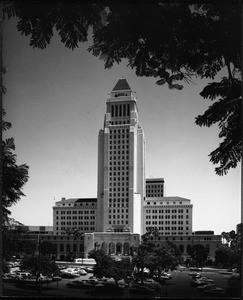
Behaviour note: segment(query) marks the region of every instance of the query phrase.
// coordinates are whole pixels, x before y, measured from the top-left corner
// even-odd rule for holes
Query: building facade
[[[183,260],[190,258],[190,250],[194,245],[199,244],[204,246],[208,251],[208,255],[207,259],[209,260],[213,260],[214,262],[215,256],[215,252],[222,242],[221,241],[222,238],[221,235],[207,234],[196,234],[196,232],[194,232],[190,235],[172,235],[168,236],[162,235],[160,234],[155,241],[155,237],[150,238],[154,241],[157,246],[162,245],[168,242],[170,242],[174,244],[178,247],[181,252]]]
[[[139,244],[141,235],[152,229],[157,229],[159,234],[156,241],[158,245],[170,241],[177,245],[181,251],[184,258],[189,257],[188,250],[196,243],[202,244],[209,249],[209,258],[214,258],[214,253],[221,241],[221,236],[212,235],[211,232],[192,233],[192,213],[193,207],[191,200],[179,197],[165,197],[164,178],[150,178],[145,180],[145,139],[143,130],[139,124],[137,100],[126,80],[122,78],[117,83],[111,92],[110,97],[106,102],[106,110],[103,128],[99,131],[98,144],[98,163],[97,198],[76,198],[66,199],[56,202],[53,208],[53,235],[42,235],[42,239],[55,243],[57,247],[57,259],[63,259],[71,254],[77,257],[87,257],[90,250],[101,248],[108,254],[116,254],[129,255],[131,247]],[[78,229],[80,236],[66,235],[68,227]]]
[[[77,228],[81,232],[94,232],[95,228],[97,209],[97,198],[72,198],[70,199],[62,198],[62,200],[55,203],[55,205],[53,208],[53,233],[57,235],[60,234],[66,234],[66,230],[69,228]]]
[[[144,233],[152,229],[158,229],[159,233],[166,236],[171,235],[192,235],[192,211],[193,205],[191,204],[189,199],[178,197],[148,197],[144,202],[144,207],[143,205],[144,213]]]
[[[142,207],[143,203],[145,187],[145,171],[144,167],[145,159],[145,140],[143,131],[138,120],[138,114],[137,101],[135,96],[125,79],[119,79],[119,80],[110,94],[110,98],[106,101],[106,110],[103,129],[99,131],[98,150],[98,177],[97,200],[97,209],[99,218],[97,219],[96,228],[96,232],[110,232],[108,231],[121,232],[142,233],[142,227],[143,211]]]
[[[164,197],[165,195],[164,179],[162,178],[148,178],[150,179],[146,179],[146,199],[153,198]]]

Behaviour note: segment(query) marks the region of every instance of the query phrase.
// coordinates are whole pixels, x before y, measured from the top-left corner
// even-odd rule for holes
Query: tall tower
[[[143,131],[138,122],[138,111],[136,99],[125,78],[121,78],[117,83],[110,94],[111,97],[106,101],[106,111],[104,121],[104,128],[99,132],[98,153],[98,177],[97,200],[97,220],[96,231],[101,232],[105,232],[109,231],[120,232],[142,233],[143,213],[142,207],[145,194],[145,140]]]

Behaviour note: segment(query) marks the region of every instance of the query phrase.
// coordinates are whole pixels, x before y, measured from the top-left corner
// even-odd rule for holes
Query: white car
[[[161,274],[162,278],[164,276],[169,278],[167,279],[172,279],[172,275],[171,274],[166,272],[162,272]]]

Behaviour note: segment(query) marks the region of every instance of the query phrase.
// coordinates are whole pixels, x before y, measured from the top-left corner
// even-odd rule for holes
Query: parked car
[[[115,284],[104,283],[102,284],[100,283],[94,286],[94,294],[101,293],[110,294],[114,295],[115,294],[119,294],[119,295],[124,293],[124,287],[118,286]]]
[[[172,275],[169,273],[164,271],[164,272],[161,273],[161,275],[167,277],[168,279],[172,279]]]
[[[161,285],[157,282],[152,282],[154,283],[150,282],[146,282],[145,280],[144,285],[157,291],[161,289]]]
[[[187,275],[191,276],[191,278],[197,278],[202,277],[201,273],[192,272]]]
[[[20,280],[22,279],[26,279],[31,277],[31,273],[27,272],[16,272],[17,275]]]
[[[64,278],[72,278],[79,277],[80,275],[78,270],[76,269],[78,268],[67,268],[60,271],[61,272],[61,276]]]
[[[215,285],[211,283],[208,283],[208,284],[197,286],[197,289],[202,291],[211,289],[211,288],[215,287]]]
[[[91,267],[84,267],[83,269],[88,273],[93,273],[93,268]]]
[[[129,292],[131,293],[140,294],[154,294],[155,292],[155,290],[148,287],[146,286],[140,285],[136,286],[138,285],[134,286],[133,286],[129,288]]]
[[[3,282],[15,282],[19,280],[19,276],[17,274],[11,273],[6,273],[4,274],[3,274],[2,278]]]
[[[85,280],[80,281],[76,280],[71,282],[66,284],[67,287],[72,288],[79,288],[81,289],[90,288],[92,285]]]
[[[80,269],[78,272],[79,274],[85,276],[83,275],[87,275],[87,273],[84,269]]]
[[[211,289],[207,289],[203,291],[204,293],[212,295],[218,295],[216,294],[224,295],[225,293],[223,289],[218,287],[212,287]]]
[[[78,277],[79,277],[79,274],[66,273],[62,273],[61,276],[62,278],[71,279]]]

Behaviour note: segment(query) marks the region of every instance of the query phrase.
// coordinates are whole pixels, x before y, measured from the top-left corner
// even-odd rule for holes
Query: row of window
[[[145,204],[150,205],[158,205],[156,204],[160,205],[164,205],[163,204],[167,205],[171,205],[171,202],[167,201],[168,202],[164,202],[160,201],[159,203],[155,202],[151,202],[149,201]],[[183,204],[181,200],[179,203],[179,204]],[[177,203],[175,202],[173,202],[173,205]]]
[[[110,133],[111,135],[114,134],[120,134],[129,133],[129,128],[125,129],[110,129]]]
[[[72,250],[73,252],[77,252],[78,246],[77,248],[77,244],[72,244]],[[70,244],[66,244],[66,252],[71,252],[71,246]],[[62,244],[60,244],[59,249],[60,252],[64,252],[64,245]],[[83,252],[83,246],[84,245],[80,244],[79,249],[80,252]]]
[[[76,207],[77,206],[93,206],[97,203],[95,202],[91,203],[78,203],[80,204],[72,203],[67,203],[69,204],[65,203],[58,204],[56,205],[60,207],[61,206],[68,206],[68,207],[72,206]]]
[[[114,139],[114,140],[117,139],[126,139],[124,138],[129,139],[129,133],[125,134],[127,135],[123,134],[122,135],[118,134],[118,135],[113,134],[115,135],[110,134],[110,138],[111,140]]]
[[[152,209],[154,210],[148,209],[146,209],[146,213],[150,213],[152,212],[153,214],[160,213],[184,213],[184,210],[182,209],[171,209],[173,210],[167,209],[163,210],[162,208],[162,210],[158,209]],[[189,213],[189,211],[190,210],[186,209],[186,213]]]
[[[128,219],[128,215],[121,214],[123,215],[117,214],[118,215],[114,214],[111,214],[113,215],[109,215],[109,219],[113,219],[111,218],[116,219],[121,219],[119,218],[124,219]]]
[[[119,212],[124,213],[124,212],[128,213],[128,209],[124,210],[126,209],[120,209],[122,210],[118,209],[113,209],[113,212],[110,208],[109,211],[109,213],[113,213],[111,212],[116,213],[121,213]]]
[[[86,232],[90,232],[95,231],[95,227],[93,226],[87,227],[89,226],[84,226],[86,227],[78,227],[78,229],[80,229],[82,231]],[[60,227],[60,231],[61,231],[60,234],[65,234],[65,232],[67,228],[68,227]],[[56,234],[59,234],[58,230],[59,230],[58,226],[57,229],[56,227],[57,231]]]
[[[128,161],[129,157],[128,155],[126,156],[119,156],[113,155],[115,156],[110,156],[109,159],[112,160],[122,160],[120,159],[124,160],[127,159]]]
[[[125,187],[125,186],[121,188],[119,187],[120,188],[113,187],[109,188],[109,191],[114,193],[115,198],[116,196],[116,190],[118,193],[118,196],[120,196],[120,193],[118,192],[123,192],[121,194],[122,197],[128,197],[128,194],[130,193],[126,193],[124,192],[128,191],[128,187]],[[110,194],[112,194],[111,192]]]
[[[115,151],[115,149],[119,150],[127,148],[125,149],[129,149],[129,144],[127,144],[125,148],[125,145],[120,146],[122,145],[116,145],[118,146],[114,145],[112,145],[114,146],[110,145],[110,150],[114,149]]]
[[[74,214],[92,214],[90,215],[94,214],[93,215],[95,214],[95,210],[77,210],[79,211],[75,210],[67,210],[69,211],[64,210],[62,211],[60,211],[61,214],[69,214],[67,215]],[[59,214],[59,211],[60,210],[56,210],[56,214]]]
[[[117,161],[119,162],[114,161],[110,161],[109,165],[112,166],[114,166],[119,165],[117,166],[124,165],[129,165],[129,161],[128,160],[126,161]]]
[[[122,121],[111,121],[110,124],[113,125],[129,124],[130,124],[130,120],[124,120]]]
[[[118,173],[114,172],[113,173],[114,179],[116,175],[117,177],[118,175],[118,177],[122,175],[122,176],[126,176],[124,175],[129,176],[129,171],[123,172],[125,171],[121,172],[116,172]],[[112,176],[112,172],[110,172],[109,175]],[[110,180],[112,180],[112,177],[110,177]]]
[[[182,221],[177,221],[179,222],[175,221],[152,221],[154,225],[155,224],[162,224],[160,225],[166,224],[170,224],[175,225],[177,224],[182,225],[185,223]],[[150,221],[146,221],[146,224],[150,224]],[[190,224],[188,223],[190,222],[186,221],[186,225]]]
[[[163,192],[157,193],[147,193],[146,191],[146,197],[150,198],[149,197],[151,198],[162,197],[163,197]]]
[[[78,221],[69,222],[71,221],[64,222],[66,221],[62,221],[61,220],[60,225],[95,225],[95,222],[93,221],[88,222],[90,221],[83,221],[85,222],[81,221],[77,222]],[[56,222],[56,225],[59,225],[59,222]]]
[[[163,184],[155,184],[153,185],[146,183],[146,189],[154,189],[158,188],[158,189],[162,188],[163,190]]]
[[[118,202],[116,203],[124,202],[128,202],[129,200],[129,198],[125,198],[117,199],[113,198],[115,199],[112,198],[109,198],[109,202],[111,203],[112,202]]]
[[[112,189],[113,188],[108,189],[110,190],[109,197],[128,197],[129,195],[129,193],[118,193],[120,192],[116,193],[117,192],[111,193]]]
[[[165,215],[146,215],[146,219],[178,219],[176,218],[181,219],[183,219],[183,215],[170,215],[172,216],[168,215],[163,216]],[[188,216],[186,216],[187,218],[188,220]]]
[[[111,116],[114,117],[120,117],[129,116],[130,114],[130,104],[121,104],[117,105],[111,105]]]
[[[128,203],[124,203],[126,204],[122,203],[121,204],[119,203],[115,204],[117,203],[109,203],[109,207],[108,205],[109,208],[120,207],[128,207],[129,206]]]
[[[128,177],[126,177],[126,181],[125,182],[125,177],[120,177],[116,178],[113,178],[114,182],[110,181],[110,186],[116,186],[117,183],[117,187],[118,186],[124,186],[126,184],[128,185],[129,184]],[[117,182],[116,181],[117,178]]]
[[[68,217],[64,216],[61,216],[61,220],[67,220],[65,219],[70,220],[78,220],[76,219],[80,220],[84,219],[85,220],[90,220],[88,219],[93,220],[95,220],[95,216],[93,215],[91,216],[66,216]],[[56,220],[60,219],[58,218],[60,217],[56,216]]]
[[[128,170],[129,166],[130,165],[126,165],[126,167],[124,166],[120,167],[122,166],[116,166],[118,167],[114,166],[110,166],[110,170],[111,169],[114,171],[119,171],[123,170],[121,171]]]
[[[120,155],[122,154],[123,155],[127,154],[125,155],[129,155],[129,150],[125,150],[127,151],[123,150],[121,151],[116,151],[118,152],[114,151],[110,151],[109,154],[110,156],[115,155],[113,156]],[[119,157],[118,159],[120,159]]]
[[[109,224],[109,225],[113,224],[114,225],[121,225],[126,224],[127,225],[128,224],[128,220],[113,220],[111,221],[110,219]]]
[[[125,143],[129,144],[129,139],[124,139],[122,140],[110,140],[110,145],[111,145],[114,144],[112,145],[119,144],[127,144]]]
[[[185,228],[182,226],[174,227],[176,226],[167,226],[163,227],[156,227],[160,230],[164,230],[165,227],[165,230],[189,230],[189,228],[187,225]],[[157,221],[146,221],[146,225],[158,225],[158,221],[157,223]],[[165,222],[165,225],[170,225],[170,224]],[[160,225],[164,225],[162,224],[160,224],[159,222]]]

